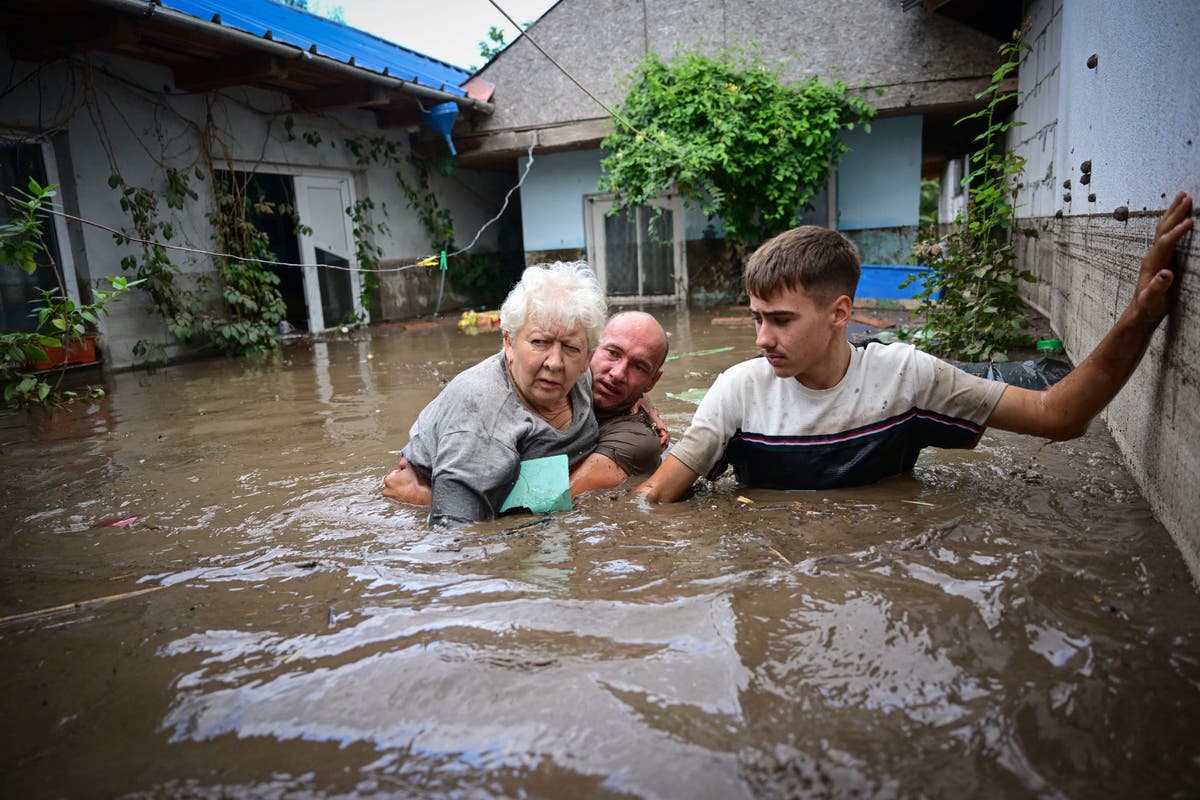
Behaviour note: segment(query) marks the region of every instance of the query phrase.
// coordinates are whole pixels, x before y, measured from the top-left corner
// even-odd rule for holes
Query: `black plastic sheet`
[[[971,374],[1024,388],[1035,389],[1044,389],[1058,382],[1071,370],[1071,366],[1064,361],[1043,357],[1024,361],[963,363],[951,362],[957,367]]]

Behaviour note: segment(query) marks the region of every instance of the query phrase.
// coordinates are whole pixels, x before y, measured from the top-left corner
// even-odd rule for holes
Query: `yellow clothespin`
[[[418,266],[426,267],[439,266],[439,257],[436,255],[431,255],[420,260],[415,264]]]

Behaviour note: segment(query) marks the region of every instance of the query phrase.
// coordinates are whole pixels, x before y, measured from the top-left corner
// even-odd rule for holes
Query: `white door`
[[[586,198],[587,216],[588,257],[607,296],[613,302],[675,302],[687,300],[687,284],[684,217],[681,196],[671,193],[617,215],[609,215],[615,204],[611,196],[590,196]]]
[[[349,322],[369,321],[361,300],[361,277],[358,273],[350,214],[346,211],[354,205],[353,187],[349,177],[330,178],[326,177],[296,176],[295,183],[297,212],[301,226],[299,237],[301,259],[304,265],[304,289],[309,318],[309,330],[315,332],[329,329]]]

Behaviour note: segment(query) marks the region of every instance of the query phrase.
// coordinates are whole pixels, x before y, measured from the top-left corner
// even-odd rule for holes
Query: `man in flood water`
[[[855,245],[834,231],[809,225],[793,229],[766,242],[750,258],[743,274],[762,357],[736,365],[717,377],[686,431],[657,471],[636,490],[652,502],[678,501],[702,474],[715,479],[730,465],[743,486],[778,489],[823,489],[866,484],[911,469],[922,447],[973,448],[986,426],[1058,440],[1078,437],[1121,388],[1139,362],[1159,322],[1168,314],[1175,244],[1193,227],[1191,197],[1180,191],[1159,221],[1152,243],[1142,261],[1137,286],[1129,306],[1087,359],[1049,390],[1037,391],[975,377],[907,344],[851,346],[845,336],[861,267]]]
[[[610,318],[590,362],[595,412],[600,427],[596,450],[571,474],[571,495],[576,496],[584,491],[615,487],[632,475],[649,474],[659,467],[665,431],[643,413],[634,411],[634,406],[658,383],[668,351],[668,339],[660,323],[650,314],[640,311],[622,311]]]
[[[599,428],[595,450],[571,470],[571,495],[576,496],[586,491],[615,487],[630,476],[650,474],[659,466],[666,433],[657,421],[634,409],[659,380],[669,347],[667,337],[660,323],[650,314],[640,311],[622,311],[612,316],[605,326],[590,360],[594,409]],[[413,470],[406,459],[402,458],[398,467],[386,476],[383,496],[416,505],[430,505],[431,499],[430,484]]]

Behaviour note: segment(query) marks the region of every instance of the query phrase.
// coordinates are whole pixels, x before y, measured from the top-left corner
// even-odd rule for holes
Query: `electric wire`
[[[329,264],[288,262],[238,255],[137,237],[92,220],[71,214],[62,209],[59,203],[49,202],[42,208],[49,213],[111,233],[122,244],[133,242],[149,246],[238,261],[256,263],[266,266],[306,268],[310,267],[351,272],[360,270],[358,266]],[[486,229],[499,220],[507,208],[512,194],[519,189],[527,177],[534,161],[533,151],[540,138],[535,131],[535,139],[527,151],[527,163],[517,183],[508,190],[500,210],[480,227],[469,244],[445,255],[448,259],[460,255],[473,247]],[[382,274],[399,272],[415,268],[432,266],[437,257],[431,256],[414,263],[396,267],[376,268],[369,271],[373,274]],[[0,197],[11,203],[26,202],[0,191]]]

